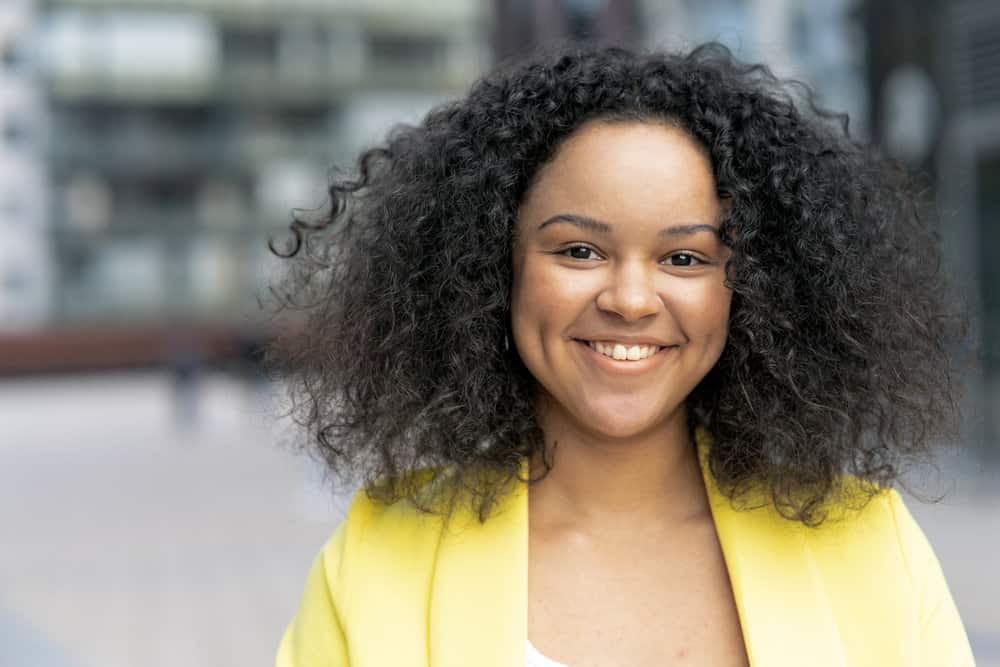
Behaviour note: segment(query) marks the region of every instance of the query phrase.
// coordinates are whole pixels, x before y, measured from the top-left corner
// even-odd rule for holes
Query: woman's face
[[[707,157],[683,131],[663,123],[593,121],[582,126],[562,144],[553,159],[541,169],[519,208],[513,266],[512,325],[514,342],[521,359],[539,383],[547,409],[559,410],[574,424],[601,437],[622,438],[643,434],[666,424],[720,357],[726,340],[731,292],[724,284],[727,249],[717,234],[723,209]]]

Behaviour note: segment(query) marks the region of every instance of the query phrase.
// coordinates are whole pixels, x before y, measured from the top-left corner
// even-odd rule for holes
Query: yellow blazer
[[[482,524],[468,515],[444,529],[440,517],[420,514],[403,501],[388,507],[370,502],[362,491],[356,494],[346,517],[317,557],[308,577],[300,608],[284,634],[278,652],[277,667],[522,667],[526,662],[528,521],[526,485],[520,484],[503,501],[500,512]],[[697,435],[704,479],[736,602],[748,656],[753,667],[899,666],[953,667],[974,665],[968,639],[933,551],[896,491],[886,490],[852,518],[808,528],[779,516],[772,508],[736,511],[718,491],[704,461],[711,439],[702,428]]]

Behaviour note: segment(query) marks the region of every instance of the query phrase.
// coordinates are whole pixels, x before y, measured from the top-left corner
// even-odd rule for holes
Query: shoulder
[[[828,520],[814,528],[802,527],[803,543],[822,577],[834,588],[863,592],[872,608],[882,607],[887,612],[909,615],[919,608],[932,579],[944,581],[933,549],[897,490],[883,487],[871,496],[864,496],[832,508]]]
[[[907,646],[918,648],[909,664],[932,665],[973,665],[973,659],[965,631],[939,562],[932,546],[899,493],[893,489],[882,489],[862,508],[807,533],[809,548],[821,570],[828,590],[841,592],[831,595],[831,602],[844,615],[850,613],[863,633],[868,628],[898,626]]]
[[[825,520],[813,527],[784,517],[763,491],[753,498],[756,502],[743,506],[721,498],[717,500],[716,515],[717,529],[731,548],[770,554],[807,567],[832,590],[866,592],[871,596],[881,595],[903,601],[917,593],[933,553],[926,539],[897,491],[890,488],[874,488],[845,475],[839,493],[828,501],[823,509]]]
[[[395,618],[417,618],[426,604],[424,586],[433,571],[434,556],[441,533],[442,518],[426,514],[404,501],[386,504],[373,500],[365,486],[354,493],[347,513],[315,559],[309,573],[299,608],[282,639],[277,664],[281,667],[348,665],[348,645],[355,641],[366,642],[370,628],[382,628],[382,623],[368,621],[388,615]],[[411,473],[421,490],[432,491],[428,487],[437,476],[432,469]]]
[[[406,473],[418,492],[417,498],[421,506],[406,498],[390,503],[379,502],[377,488],[381,482],[362,487],[354,493],[345,516],[325,545],[320,554],[331,588],[338,588],[346,592],[351,589],[356,581],[374,573],[388,579],[393,573],[410,574],[433,560],[433,553],[445,527],[445,516],[442,511],[445,496],[442,490],[448,480],[449,472],[442,468],[427,468]]]
[[[913,536],[919,529],[898,492],[891,488],[865,488],[855,479],[845,475],[841,495],[828,505],[825,520],[816,527],[801,527],[805,539],[815,548],[834,549],[842,553],[859,552],[872,556],[879,553],[902,561],[917,545],[913,544]]]

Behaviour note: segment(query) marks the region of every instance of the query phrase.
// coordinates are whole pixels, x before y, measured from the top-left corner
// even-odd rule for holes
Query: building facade
[[[417,119],[434,103],[463,89],[481,70],[490,56],[483,38],[490,19],[473,0],[451,0],[426,3],[307,0],[285,3],[238,0],[49,0],[36,18],[44,49],[44,85],[51,117],[51,143],[47,158],[52,197],[50,247],[60,269],[50,313],[57,324],[227,320],[256,317],[256,297],[274,277],[278,265],[265,245],[271,235],[279,245],[293,208],[322,207],[332,165],[348,166],[359,149],[375,141],[394,122]]]
[[[0,4],[0,238],[0,331],[24,331],[43,325],[50,315],[55,268],[48,240],[48,188],[44,150],[46,135],[46,114],[40,82],[37,75],[33,36],[36,20],[36,6],[29,0],[11,0]]]

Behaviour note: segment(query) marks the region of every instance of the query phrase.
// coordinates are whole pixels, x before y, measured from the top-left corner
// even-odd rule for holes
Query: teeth
[[[589,344],[594,350],[605,356],[622,361],[634,361],[644,359],[651,356],[659,351],[660,347],[653,345],[633,345],[629,346],[619,343],[608,343],[596,341],[591,341]]]

